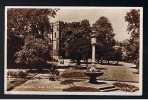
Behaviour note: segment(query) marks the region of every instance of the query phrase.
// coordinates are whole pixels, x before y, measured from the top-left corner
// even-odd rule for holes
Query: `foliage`
[[[36,33],[36,34],[40,32],[41,33],[45,32],[43,31],[47,31],[50,29],[48,29],[50,25],[48,20],[48,16],[55,17],[56,13],[59,10],[57,9],[22,9],[10,8],[12,9],[8,9],[7,16],[8,22],[7,20],[8,30],[7,29],[8,33],[9,34],[12,28],[15,28],[15,32],[19,33],[20,34],[24,34],[29,32],[30,33]]]
[[[104,54],[102,54],[104,55],[100,57],[103,58],[98,60],[101,60],[101,64],[103,64],[103,60],[107,60],[108,62],[106,63],[110,64],[109,60],[110,61],[116,61],[116,63],[113,63],[117,65],[118,64],[121,59],[122,61],[122,52],[120,47],[114,47],[116,46],[113,47]],[[100,58],[99,56],[98,58]]]
[[[83,20],[80,22],[64,23],[62,23],[61,28],[63,24],[63,27],[65,27],[60,29],[62,29],[61,32],[63,39],[62,37],[62,42],[60,43],[64,43],[62,45],[63,49],[65,52],[66,53],[65,56],[74,60],[77,60],[78,65],[80,63],[80,59],[87,58],[88,58],[88,57],[90,53],[90,47],[91,49],[90,40],[90,25],[88,20]]]
[[[67,23],[61,22],[60,26],[61,34],[62,34],[61,36],[62,38],[60,44],[61,42],[61,54],[66,54],[61,56],[65,57],[65,55],[67,55],[69,59],[70,58],[77,61],[78,64],[80,64],[80,60],[82,59],[86,60],[91,57],[91,42],[90,40],[92,31],[96,30],[96,37],[97,41],[96,48],[96,55],[99,60],[102,56],[105,59],[114,59],[119,60],[120,56],[121,56],[121,52],[115,51],[117,50],[112,47],[114,46],[116,41],[115,42],[114,36],[113,29],[112,25],[106,17],[102,16],[93,24],[93,28],[92,26],[91,28],[88,20],[82,20],[81,22],[77,22]]]
[[[128,22],[128,26],[127,30],[131,36],[130,41],[129,39],[129,43],[126,49],[128,50],[128,56],[131,61],[138,65],[137,66],[138,68],[139,60],[139,41],[140,27],[140,10],[136,10],[134,9],[128,12],[127,13],[125,17],[125,21]]]
[[[22,48],[22,50],[18,51],[15,56],[17,57],[15,61],[17,64],[30,65],[41,64],[46,63],[46,62],[50,57],[50,52],[49,54],[50,47],[47,41],[43,40],[44,39],[36,38],[32,37],[32,39],[26,43],[25,44]]]
[[[96,49],[96,54],[98,55],[96,55],[98,58],[106,56],[111,56],[109,55],[110,53],[111,51],[112,53],[113,47],[115,44],[114,34],[115,35],[113,32],[113,28],[112,25],[106,17],[103,16],[99,18],[95,23],[94,25],[93,23],[93,30],[97,31],[96,32],[96,42],[97,40]]]
[[[17,58],[16,62],[24,62],[17,59],[24,59],[20,56],[25,56],[24,60],[25,59],[27,59],[27,56],[29,57],[29,55],[32,57],[30,53],[34,53],[39,50],[35,50],[35,48],[36,47],[36,48],[43,49],[40,45],[42,45],[43,40],[40,40],[47,37],[47,34],[50,34],[51,30],[50,29],[49,17],[55,17],[56,13],[59,10],[57,9],[35,9],[29,8],[31,9],[19,8],[11,8],[7,10],[7,34],[8,52],[8,66],[10,66],[14,65],[14,60]],[[30,36],[36,36],[33,38],[39,38],[36,40],[34,39],[33,41],[28,44],[29,43],[25,43],[27,39]],[[38,60],[41,61],[41,58],[34,58],[35,62]],[[31,61],[31,58],[29,58],[25,61]],[[32,45],[36,46],[35,47],[33,47],[33,48],[28,45]],[[14,56],[17,51],[17,53],[15,57]],[[34,45],[38,44],[39,46],[37,46]],[[37,42],[36,44],[32,42]],[[30,51],[25,51],[28,50]],[[33,55],[36,56],[38,55]],[[30,62],[25,62],[28,63]],[[20,42],[21,40],[21,44]],[[46,38],[45,40],[46,41]]]

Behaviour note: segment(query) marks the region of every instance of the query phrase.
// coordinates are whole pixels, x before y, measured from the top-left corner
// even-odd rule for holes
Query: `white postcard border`
[[[111,7],[95,6],[91,7],[85,6],[81,7],[83,6],[5,6],[5,33],[4,37],[5,35],[4,48],[4,92],[5,94],[26,95],[26,94],[29,95],[103,95],[101,96],[106,95],[123,96],[142,96],[143,88],[143,84],[142,86],[143,82],[143,7]],[[139,67],[140,65],[139,72],[140,70],[139,75],[139,91],[134,93],[125,92],[121,93],[117,92],[48,92],[32,91],[7,91],[7,81],[6,76],[7,78],[7,72],[6,74],[7,70],[7,10],[10,8],[20,8],[31,9],[29,8],[39,9],[56,8],[73,9],[81,9],[79,8],[84,9],[140,9],[140,47],[139,52],[140,50],[139,55],[140,55],[139,58],[140,60]]]

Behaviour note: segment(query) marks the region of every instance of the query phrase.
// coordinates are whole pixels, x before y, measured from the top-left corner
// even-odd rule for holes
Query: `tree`
[[[132,62],[134,62],[136,65],[138,69],[139,63],[139,41],[140,27],[140,10],[136,10],[134,9],[128,12],[127,13],[125,17],[125,21],[128,22],[127,30],[130,35],[131,33],[131,38],[130,38],[128,47],[127,48],[128,52],[128,56],[130,60],[131,58]]]
[[[80,60],[83,59],[87,59],[90,53],[90,47],[91,49],[90,45],[91,47],[90,42],[90,25],[88,20],[83,20],[80,22],[65,23],[66,28],[65,26],[65,29],[60,33],[64,35],[61,37],[65,37],[63,39],[63,45],[64,43],[63,49],[64,47],[65,52],[67,52],[68,59],[69,58],[70,58],[77,61],[77,64],[80,64]]]
[[[27,47],[28,46],[25,40],[27,40],[27,38],[32,38],[30,37],[34,36],[34,38],[39,40],[38,45],[42,44],[42,42],[41,41],[47,40],[42,38],[45,38],[51,31],[50,29],[49,18],[47,17],[52,16],[50,17],[55,17],[56,13],[59,10],[57,9],[34,9],[14,8],[10,8],[12,9],[8,9],[7,14],[7,34],[8,40],[7,38],[8,46],[8,66],[10,66],[14,65],[15,59],[20,59],[17,57],[21,57],[20,55],[24,56],[23,55],[23,50],[24,52],[30,52],[24,50],[28,50]],[[21,43],[17,42],[20,39],[25,43]],[[31,40],[33,41],[30,43],[34,44],[33,42],[37,42],[37,40]],[[30,49],[35,50],[34,47],[30,47]],[[17,54],[21,52],[22,52],[22,54],[19,55]],[[14,56],[15,54],[16,52],[16,56]],[[15,61],[18,62],[20,61]],[[42,40],[40,40],[41,38]],[[38,48],[37,46],[36,48]]]
[[[109,53],[113,48],[113,47],[115,44],[115,40],[114,38],[115,34],[113,33],[113,29],[112,25],[106,17],[103,16],[99,18],[95,23],[94,25],[93,23],[93,30],[97,31],[96,32],[96,38],[97,42],[96,47],[96,53],[97,59],[103,59],[107,59],[110,53]],[[101,61],[102,64],[102,60]]]
[[[8,19],[7,23],[8,27],[7,25],[8,36],[9,36],[9,32],[10,34],[12,28],[15,28],[15,32],[19,34],[23,34],[24,35],[28,33],[43,34],[45,32],[49,32],[49,28],[50,26],[48,16],[55,17],[56,13],[59,10],[57,9],[22,9],[10,8],[12,9],[8,9],[7,14],[7,19]]]

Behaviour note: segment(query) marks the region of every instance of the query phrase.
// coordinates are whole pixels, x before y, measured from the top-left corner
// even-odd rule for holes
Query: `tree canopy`
[[[88,20],[84,19],[86,20],[82,20],[81,22],[63,23],[63,26],[65,26],[61,32],[63,38],[63,42],[60,43],[63,43],[63,47],[65,51],[66,53],[67,51],[66,57],[67,55],[69,59],[70,58],[74,60],[77,60],[78,62],[83,58],[85,58],[89,56],[91,47],[90,44],[90,34],[91,30],[90,30],[91,28]]]
[[[107,55],[113,50],[113,46],[115,45],[115,40],[114,38],[115,34],[114,34],[112,25],[108,19],[109,18],[107,18],[103,16],[101,17],[94,23],[92,28],[96,31],[96,38],[97,42],[96,47],[96,53],[98,57],[101,57]]]
[[[128,23],[127,30],[128,32],[131,36],[129,40],[129,43],[127,47],[128,52],[128,56],[130,60],[131,61],[137,64],[137,68],[138,67],[139,61],[139,41],[140,27],[140,10],[136,10],[134,9],[128,12],[127,13],[125,17],[125,21]]]
[[[30,63],[30,64],[34,63],[38,61],[40,62],[44,60],[42,59],[46,60],[46,56],[42,57],[44,56],[42,55],[47,55],[47,50],[47,48],[49,52],[48,53],[50,52],[49,45],[46,44],[47,40],[46,38],[48,33],[49,35],[51,31],[50,27],[49,18],[47,17],[55,17],[58,10],[59,9],[32,9],[16,8],[12,8],[7,10],[7,30],[8,54],[8,67],[9,65],[11,66],[15,63],[13,62],[19,63],[23,63],[24,60],[24,64]],[[17,40],[19,40],[24,43],[21,43]],[[42,53],[45,51],[46,53]],[[30,41],[27,40],[31,39],[30,40]],[[41,50],[44,49],[46,50]],[[32,59],[33,58],[35,59]]]
[[[12,9],[8,9],[7,14],[7,27],[8,35],[9,37],[9,33],[13,30],[10,29],[15,28],[16,33],[25,35],[27,33],[33,34],[33,33],[37,34],[41,34],[45,32],[49,32],[49,28],[50,26],[48,16],[55,17],[56,13],[59,10],[57,9],[22,9],[10,8]]]

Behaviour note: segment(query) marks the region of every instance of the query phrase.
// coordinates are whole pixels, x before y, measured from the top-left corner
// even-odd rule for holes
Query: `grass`
[[[121,66],[105,65],[101,65],[100,69],[104,69],[100,71],[104,72],[102,76],[101,76],[97,78],[101,80],[112,81],[116,81],[131,82],[138,82],[138,74],[133,73],[130,69],[130,67],[125,66]],[[84,72],[86,70],[74,69],[67,69],[60,75],[64,78],[86,78],[89,76],[86,76]]]
[[[66,78],[81,78],[86,77],[85,72],[84,74],[84,70],[72,69],[68,69],[64,71],[61,75],[61,77]]]
[[[101,80],[107,80],[118,81],[133,82],[138,82],[138,76],[129,70],[129,68],[122,66],[124,67],[109,67],[105,70],[103,70],[104,74],[98,78]]]

